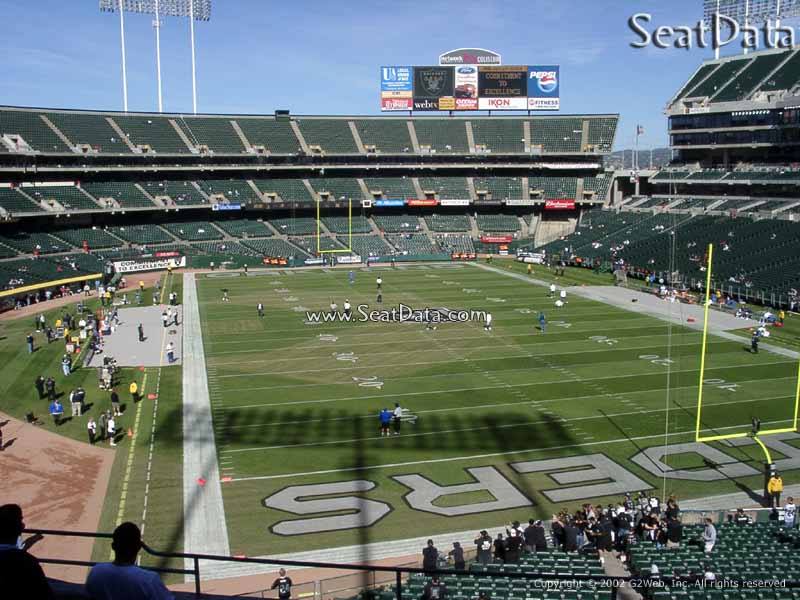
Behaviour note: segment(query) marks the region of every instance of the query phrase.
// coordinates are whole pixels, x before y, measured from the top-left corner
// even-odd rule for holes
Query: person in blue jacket
[[[390,426],[392,419],[392,414],[387,408],[383,408],[380,413],[379,417],[380,421],[381,432],[381,436],[390,436]]]

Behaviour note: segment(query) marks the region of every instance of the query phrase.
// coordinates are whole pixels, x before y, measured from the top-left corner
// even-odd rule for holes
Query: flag
[[[643,126],[639,125],[637,125],[636,132],[637,137],[643,135],[644,135],[645,131]]]

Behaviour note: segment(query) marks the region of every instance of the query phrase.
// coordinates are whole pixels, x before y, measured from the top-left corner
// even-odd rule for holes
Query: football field
[[[554,511],[588,502],[617,500],[623,490],[652,490],[684,498],[740,491],[742,485],[760,490],[763,453],[751,439],[693,446],[702,332],[612,306],[582,299],[570,289],[565,307],[556,309],[547,288],[471,265],[449,264],[356,270],[352,285],[346,269],[198,275],[198,291],[215,432],[231,551],[254,556],[476,530],[532,517],[548,519]],[[747,431],[755,415],[771,428],[791,425],[797,379],[797,362],[763,350],[754,356],[743,343],[709,337],[701,428],[704,435]],[[341,311],[345,299],[370,311],[399,306],[492,312],[493,329],[485,332],[482,321],[438,323],[434,331],[417,322],[309,322],[307,311],[327,311],[334,300]],[[794,482],[800,459],[794,433],[766,439],[787,483]],[[381,437],[378,415],[382,408],[393,410],[397,402],[405,410],[400,435]],[[376,305],[376,279],[382,276],[383,305]],[[546,313],[546,331],[538,330],[538,312]],[[266,317],[257,316],[257,303],[264,303]],[[221,302],[226,289],[231,302]]]

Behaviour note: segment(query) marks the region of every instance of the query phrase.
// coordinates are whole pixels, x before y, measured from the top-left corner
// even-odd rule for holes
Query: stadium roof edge
[[[700,70],[709,65],[721,65],[727,63],[743,60],[751,60],[765,55],[785,53],[791,53],[800,49],[800,45],[783,48],[768,48],[750,52],[746,54],[739,54],[703,60],[691,73],[684,81],[665,106],[664,112],[668,115],[683,114],[676,105],[683,97],[681,93],[692,91],[686,89]],[[745,107],[744,104],[748,101],[738,101],[742,106],[732,108],[742,110],[756,108],[755,106]],[[713,107],[719,103],[710,102],[708,106],[712,109],[708,112],[714,112]],[[731,106],[725,106],[721,111],[731,110]]]
[[[525,111],[520,111],[520,114],[463,114],[453,115],[445,113],[432,115],[428,114],[407,114],[406,112],[388,115],[373,114],[361,115],[325,115],[289,114],[289,118],[316,119],[399,119],[465,119],[502,119],[575,118],[585,117],[592,118],[619,118],[621,113],[581,113],[529,114]],[[10,110],[32,112],[116,115],[149,116],[171,118],[239,117],[246,118],[274,118],[275,114],[235,113],[204,113],[200,114],[182,113],[168,113],[109,110],[35,107],[30,107],[7,105],[0,105],[0,111]]]

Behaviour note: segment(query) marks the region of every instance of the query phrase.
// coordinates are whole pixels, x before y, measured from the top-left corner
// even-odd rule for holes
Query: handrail
[[[163,567],[143,567],[153,572],[193,575],[195,584],[195,594],[201,596],[201,584],[200,561],[232,562],[305,568],[316,568],[355,571],[395,573],[396,600],[403,600],[402,574],[417,574],[447,576],[466,576],[510,579],[514,580],[547,581],[597,582],[599,587],[611,587],[611,600],[616,600],[619,586],[642,579],[629,576],[587,575],[572,574],[566,577],[553,574],[500,572],[490,570],[478,572],[467,570],[443,569],[425,569],[417,567],[399,567],[346,563],[335,563],[320,561],[304,561],[287,559],[226,556],[220,555],[196,553],[158,551],[143,543],[142,548],[148,555],[164,558],[192,559],[193,569],[179,569]],[[84,537],[98,539],[110,539],[114,535],[110,533],[28,528],[23,533],[73,537]],[[38,558],[40,563],[79,566],[94,566],[99,562],[62,559]],[[669,575],[650,578],[663,586],[669,586],[676,582],[686,581],[686,578],[675,578]],[[752,584],[748,580],[725,578],[725,587],[744,588]],[[800,588],[800,580],[781,580],[782,586],[788,588]]]

